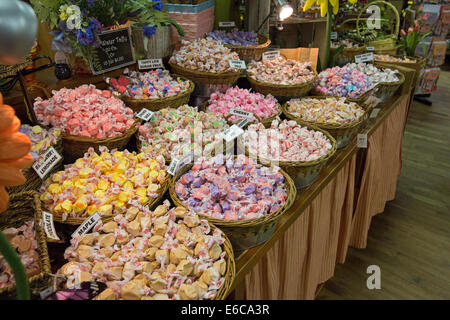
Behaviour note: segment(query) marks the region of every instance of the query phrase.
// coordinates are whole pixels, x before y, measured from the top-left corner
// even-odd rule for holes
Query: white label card
[[[145,121],[149,121],[153,115],[153,112],[145,108],[144,108],[139,111],[139,113],[135,116]]]
[[[72,235],[72,239],[74,237],[83,235],[89,232],[101,219],[101,215],[97,212],[96,212],[93,214],[82,223],[76,230]]]
[[[235,22],[233,21],[228,21],[224,22],[219,22],[219,27],[235,27]]]
[[[246,69],[246,65],[244,60],[229,60],[229,64],[231,68],[244,69]]]
[[[192,154],[188,154],[179,159],[177,158],[173,158],[171,162],[167,171],[167,172],[173,176],[183,167],[193,161],[193,156]]]
[[[280,51],[276,50],[277,51],[270,51],[264,52],[262,56],[262,60],[273,60],[279,57],[280,55]]]
[[[143,60],[138,60],[138,66],[139,70],[146,69],[150,69],[163,68],[163,64],[162,59],[145,59]]]
[[[357,144],[358,148],[367,148],[367,133],[362,133],[364,134],[358,134],[357,137]]]
[[[338,36],[337,32],[331,32],[330,34],[330,38],[331,40],[335,40],[339,37]]]
[[[231,127],[226,130],[223,134],[223,138],[224,138],[226,142],[230,142],[244,133],[244,130],[236,125],[232,125]]]
[[[370,118],[375,118],[377,117],[379,112],[380,112],[380,108],[374,108],[371,113],[370,116]]]
[[[239,121],[237,125],[239,128],[244,128],[246,124],[247,125],[249,121],[248,119],[243,119]]]
[[[57,151],[52,147],[50,147],[43,155],[44,159],[41,161],[36,161],[32,166],[41,179],[43,179],[53,168],[61,159],[61,155],[59,155]]]
[[[372,52],[368,52],[370,53],[367,53],[359,55],[355,55],[355,62],[358,63],[369,62],[374,60],[374,57]]]
[[[171,162],[167,171],[167,172],[173,176],[175,175],[177,167],[178,167],[179,160],[177,158],[173,158],[171,161]]]
[[[366,50],[369,51],[373,51],[376,49],[372,46],[368,46],[367,48],[366,46]]]
[[[368,97],[364,103],[367,105],[370,105],[374,107],[376,107],[381,101],[382,100],[374,96],[370,96],[369,99]]]
[[[249,119],[251,119],[253,118],[253,114],[254,113],[243,110],[237,109],[231,109],[229,113],[232,115],[234,115],[242,117]]]
[[[53,220],[53,216],[51,213],[44,211],[42,211],[43,220],[44,224],[44,230],[46,234],[47,237],[54,240],[60,240],[60,239],[57,234],[55,229]]]

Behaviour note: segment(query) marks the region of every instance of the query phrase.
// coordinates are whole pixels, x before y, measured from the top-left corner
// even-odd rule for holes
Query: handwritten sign
[[[98,35],[100,42],[100,46],[95,49],[95,53],[98,58],[100,65],[99,66],[91,61],[91,69],[94,75],[100,74],[120,68],[129,65],[134,64],[135,62],[134,52],[129,29],[127,28],[120,28],[120,29],[105,31]]]
[[[42,161],[36,161],[32,166],[33,170],[34,169],[41,179],[43,179],[53,168],[62,158],[58,153],[53,147],[51,147],[44,153]]]
[[[246,65],[244,60],[229,60],[229,64],[231,68],[244,69],[246,69]]]
[[[82,223],[75,231],[72,235],[72,239],[74,237],[83,235],[89,232],[89,230],[93,228],[101,219],[100,213],[96,212],[93,214]]]
[[[355,62],[358,63],[369,62],[374,60],[374,57],[372,52],[368,52],[370,53],[367,53],[359,55],[355,55]]]
[[[138,60],[138,66],[139,70],[155,69],[159,68],[163,68],[163,64],[162,59],[146,59],[144,60]]]
[[[273,60],[279,57],[280,55],[280,51],[276,50],[277,51],[268,51],[263,53],[262,58],[264,60]]]
[[[139,113],[135,116],[145,121],[149,121],[150,120],[154,113],[151,111],[145,108],[144,108],[139,111]]]
[[[57,234],[55,229],[53,220],[53,216],[51,213],[44,211],[42,211],[43,220],[44,228],[45,233],[48,238],[56,240],[60,240],[60,239]]]
[[[228,21],[224,22],[219,22],[219,27],[235,27],[235,22],[233,21]]]

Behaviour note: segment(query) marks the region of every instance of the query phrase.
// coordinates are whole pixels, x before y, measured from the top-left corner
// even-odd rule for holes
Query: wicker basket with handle
[[[258,34],[258,45],[243,46],[237,45],[225,44],[224,46],[229,48],[233,51],[238,53],[240,59],[245,60],[261,60],[263,54],[271,43],[270,39],[264,35]]]

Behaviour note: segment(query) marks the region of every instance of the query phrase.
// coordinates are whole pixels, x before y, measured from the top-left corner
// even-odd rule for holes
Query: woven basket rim
[[[365,121],[368,115],[369,108],[365,108],[361,106],[356,102],[345,99],[345,103],[355,103],[360,108],[364,110],[363,115],[357,120],[349,123],[343,124],[335,124],[315,122],[305,120],[300,117],[294,115],[287,111],[287,106],[288,108],[289,101],[283,104],[282,109],[283,107],[283,114],[288,118],[295,121],[300,124],[316,126],[321,129],[327,130],[328,129],[350,129],[358,126]],[[337,99],[337,97],[317,96],[308,96],[300,98],[301,100],[310,98],[317,99],[324,99],[333,98]]]
[[[404,58],[413,59],[416,61],[414,62],[396,61],[390,61],[376,60],[376,56],[375,58],[376,52],[374,56],[374,61],[377,63],[389,63],[396,64],[400,63],[409,64],[418,64],[426,58],[422,57],[413,57],[399,54],[393,55],[388,55],[390,56],[398,58]]]
[[[125,132],[122,134],[114,137],[102,138],[99,139],[95,138],[77,136],[65,134],[63,134],[63,140],[69,140],[79,142],[85,142],[98,144],[112,142],[112,141],[121,140],[126,137],[133,135],[136,131],[137,129],[137,125],[142,121],[137,119],[136,119],[132,126]]]
[[[301,89],[308,86],[312,85],[316,80],[318,74],[315,69],[311,67],[307,67],[314,73],[314,77],[313,79],[303,83],[299,84],[290,84],[288,85],[271,83],[267,82],[262,82],[254,78],[247,72],[247,78],[251,84],[252,83],[253,83],[260,86],[268,88],[272,88],[291,89]]]
[[[195,83],[191,80],[181,75],[175,74],[171,74],[172,77],[178,77],[183,79],[181,80],[188,81],[189,83],[189,88],[186,90],[178,93],[178,94],[171,96],[162,98],[150,99],[137,99],[123,95],[119,95],[118,98],[125,102],[149,103],[158,103],[169,102],[173,100],[178,99],[183,96],[192,94],[195,88]]]
[[[204,77],[217,78],[228,77],[239,76],[242,72],[245,69],[237,69],[240,71],[236,72],[223,72],[217,73],[198,71],[182,67],[174,63],[170,62],[169,61],[169,65],[174,69],[177,69],[188,74],[195,75]]]
[[[375,92],[375,88],[376,90],[379,86],[379,84],[376,84],[370,89],[365,92],[357,98],[344,97],[334,96],[333,95],[321,94],[321,93],[314,90],[313,89],[314,96],[319,97],[321,96],[328,97],[347,98],[346,99],[352,102],[356,102],[357,103],[361,106],[366,99]]]
[[[395,86],[403,84],[405,80],[405,77],[402,72],[399,71],[397,74],[399,78],[399,80],[395,82],[380,82],[376,85],[381,86]]]
[[[266,48],[271,44],[271,40],[266,36],[262,34],[258,34],[259,45],[254,45],[246,46],[238,45],[224,44],[224,46],[229,48],[232,49],[261,49]]]
[[[230,227],[237,228],[246,228],[260,225],[275,221],[288,210],[295,200],[297,191],[294,185],[292,178],[281,168],[279,168],[280,173],[284,176],[286,187],[287,198],[284,204],[280,209],[273,213],[265,215],[265,216],[258,218],[242,220],[226,220],[214,218],[196,212],[201,218],[207,220],[215,225],[230,228]],[[175,205],[184,207],[191,211],[181,200],[177,195],[175,191],[175,185],[181,176],[190,170],[194,164],[190,163],[182,168],[172,179],[169,188],[169,193],[171,198]],[[267,166],[251,158],[255,162],[267,167]],[[233,155],[234,159],[236,159],[237,155]]]

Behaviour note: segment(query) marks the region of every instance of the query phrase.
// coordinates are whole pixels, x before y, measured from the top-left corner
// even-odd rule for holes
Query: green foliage
[[[29,0],[34,9],[38,18],[42,22],[49,22],[50,26],[50,29],[54,29],[57,26],[59,18],[59,7],[66,2],[63,0]]]
[[[330,50],[330,54],[328,66],[330,68],[334,67],[336,64],[336,60],[339,55],[343,50],[344,49],[344,45],[340,45],[337,49],[332,52]]]

